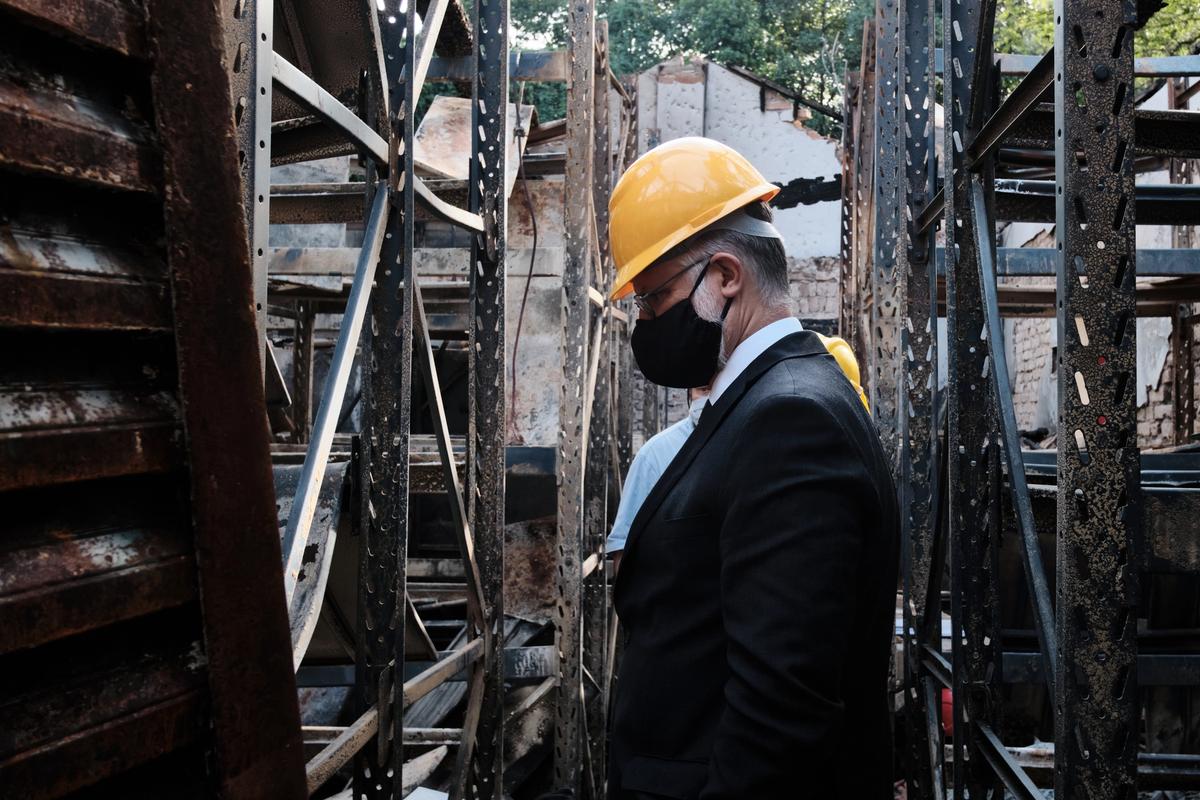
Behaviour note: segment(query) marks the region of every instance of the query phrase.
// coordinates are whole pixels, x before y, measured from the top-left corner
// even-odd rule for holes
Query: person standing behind
[[[606,552],[612,555],[614,572],[619,571],[620,563],[629,529],[644,500],[697,425],[709,394],[708,386],[689,389],[690,411],[680,420],[648,439],[633,458],[624,481],[612,529],[606,540]]]

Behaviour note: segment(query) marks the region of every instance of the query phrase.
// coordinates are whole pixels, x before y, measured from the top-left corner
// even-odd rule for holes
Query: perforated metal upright
[[[898,160],[902,116],[900,112],[899,5],[903,0],[878,0],[876,11],[875,107],[874,126],[874,259],[870,277],[873,301],[870,309],[872,341],[875,357],[872,361],[870,396],[873,415],[894,472],[896,468],[900,327],[904,296],[900,283],[904,277],[897,269],[897,250],[900,226],[900,168]]]
[[[590,303],[588,293],[592,259],[593,97],[595,57],[595,17],[593,0],[570,0],[568,7],[568,58],[564,243],[565,257],[562,294],[563,337],[558,470],[559,476],[557,521],[558,561],[555,641],[558,659],[554,737],[554,786],[579,790],[583,761],[583,690],[581,580],[584,537],[584,472],[586,455],[585,404],[590,403],[585,380],[589,340]]]
[[[842,180],[839,281],[839,335],[848,342],[856,342],[857,293],[852,290],[855,285],[854,269],[855,207],[854,197],[856,189],[854,170],[855,166],[854,159],[860,78],[859,74],[847,71],[844,84],[842,113],[843,117],[840,145],[841,149],[841,176]]]
[[[1133,795],[1138,739],[1136,644],[1137,562],[1135,538],[1139,531],[1141,506],[1136,420],[1136,328],[1134,204],[1134,5],[1110,0],[1056,0],[1054,62],[1057,276],[1059,443],[1057,461],[1057,593],[1058,665],[1055,691],[1056,797],[1122,798]]]
[[[586,796],[594,798],[602,795],[606,770],[607,693],[602,689],[608,651],[608,590],[605,563],[600,559],[608,529],[609,476],[613,465],[611,446],[617,423],[612,413],[612,306],[606,295],[611,282],[608,234],[608,197],[611,191],[612,171],[609,120],[609,82],[607,21],[597,21],[595,29],[595,61],[593,81],[593,161],[591,194],[593,257],[589,282],[591,329],[595,335],[589,345],[588,385],[595,388],[589,393],[585,390],[584,402],[591,405],[586,414],[585,512],[584,555],[595,568],[586,568],[582,579],[585,736]]]
[[[978,130],[985,77],[990,71],[990,25],[983,19],[992,3],[975,4],[954,0],[946,0],[943,9],[945,140],[945,195],[947,362],[949,536],[951,553],[953,677],[955,730],[964,732],[954,740],[954,797],[981,797],[994,783],[979,745],[975,722],[991,720],[1000,676],[995,668],[1000,658],[996,525],[991,494],[992,471],[998,468],[992,409],[986,400],[990,370],[982,305],[975,218],[967,212],[973,179],[964,148]]]
[[[863,26],[863,49],[860,62],[860,83],[854,117],[855,136],[854,141],[852,238],[854,314],[854,324],[850,331],[855,352],[866,354],[869,366],[864,372],[867,387],[869,391],[875,380],[871,364],[875,352],[872,345],[874,337],[870,322],[871,286],[871,266],[874,260],[872,235],[874,214],[873,166],[875,159],[875,150],[876,20],[866,19]]]
[[[899,9],[902,123],[899,130],[904,155],[901,182],[900,239],[896,254],[896,274],[905,294],[899,358],[901,407],[898,415],[900,507],[902,511],[902,575],[907,591],[904,606],[906,687],[904,701],[908,746],[908,792],[914,799],[941,796],[938,750],[941,746],[939,731],[927,724],[926,695],[933,692],[932,679],[924,675],[922,643],[931,566],[936,508],[933,504],[932,491],[937,465],[933,399],[936,388],[936,279],[930,232],[918,230],[917,217],[933,196],[937,175],[933,84],[934,72],[934,0],[904,0]]]
[[[411,427],[414,293],[411,275],[414,240],[414,201],[411,158],[413,137],[413,87],[409,78],[415,72],[415,4],[387,0],[380,31],[391,131],[388,156],[388,188],[393,194],[362,343],[363,358],[362,503],[362,536],[359,588],[359,626],[356,686],[360,695],[358,713],[374,705],[379,709],[377,740],[360,751],[355,761],[354,793],[357,798],[399,798],[402,780],[404,625],[408,531],[409,442]]]
[[[473,442],[469,485],[474,488],[472,526],[484,604],[484,625],[491,631],[490,644],[481,664],[485,678],[476,736],[472,794],[480,800],[500,800],[502,792],[504,722],[504,591],[505,423],[507,419],[505,369],[506,216],[506,117],[508,106],[508,0],[478,0],[476,11],[476,69],[473,111],[473,156],[471,162],[470,210],[481,215],[485,229],[472,237],[470,281],[471,319],[469,356],[472,398],[468,428]]]

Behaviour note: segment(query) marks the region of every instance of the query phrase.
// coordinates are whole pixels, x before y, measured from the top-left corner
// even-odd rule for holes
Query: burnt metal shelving
[[[1041,796],[1037,785],[1053,785],[1059,797],[1130,798],[1135,788],[1196,786],[1198,756],[1148,752],[1138,733],[1157,731],[1162,686],[1200,686],[1196,637],[1161,631],[1146,618],[1147,596],[1169,591],[1161,576],[1200,574],[1195,554],[1198,455],[1188,451],[1139,459],[1136,419],[1136,317],[1175,316],[1177,442],[1184,443],[1194,428],[1190,303],[1196,302],[1200,265],[1189,236],[1177,235],[1174,249],[1137,250],[1134,225],[1196,225],[1199,195],[1191,184],[1135,185],[1135,176],[1198,156],[1200,113],[1185,110],[1200,57],[1134,58],[1134,34],[1151,11],[1104,0],[1064,0],[1056,4],[1054,48],[1034,57],[992,52],[996,3],[945,2],[939,37],[933,0],[882,0],[867,27],[860,69],[847,75],[844,138],[841,332],[865,355],[873,407],[883,440],[891,444],[904,509],[902,718],[908,797]],[[1058,448],[1050,453],[1022,452],[1005,354],[1003,316],[1054,316],[1057,320]],[[1054,222],[1055,247],[997,248],[997,220]],[[1169,110],[1141,110],[1133,86],[1137,76],[1174,80]],[[945,318],[946,390],[939,392],[937,331]],[[1014,284],[1015,278],[1057,275],[1057,287]],[[942,722],[942,690],[953,691],[952,727]],[[1197,617],[1196,598],[1182,588],[1183,616]],[[1017,684],[1033,684],[1034,701],[1014,699]],[[1036,734],[1054,748],[1025,747]],[[945,120],[938,162],[939,111]]]

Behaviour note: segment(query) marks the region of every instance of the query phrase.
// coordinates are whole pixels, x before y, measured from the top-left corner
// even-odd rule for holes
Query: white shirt
[[[715,405],[723,393],[741,374],[751,363],[772,346],[787,336],[805,330],[799,320],[791,316],[768,324],[741,342],[729,357],[725,365],[717,374],[712,384],[712,390],[708,399]]]
[[[608,552],[623,550],[633,521],[648,495],[696,427],[708,398],[698,398],[692,402],[687,416],[650,438],[637,453],[630,465],[622,491],[612,530],[607,538],[606,548]]]

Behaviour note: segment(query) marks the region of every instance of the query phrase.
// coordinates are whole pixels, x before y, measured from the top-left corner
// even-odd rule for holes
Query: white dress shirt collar
[[[723,393],[755,359],[779,341],[787,336],[805,330],[799,320],[791,316],[768,324],[741,342],[730,355],[725,365],[717,374],[712,385],[712,390],[708,400],[715,405]]]

